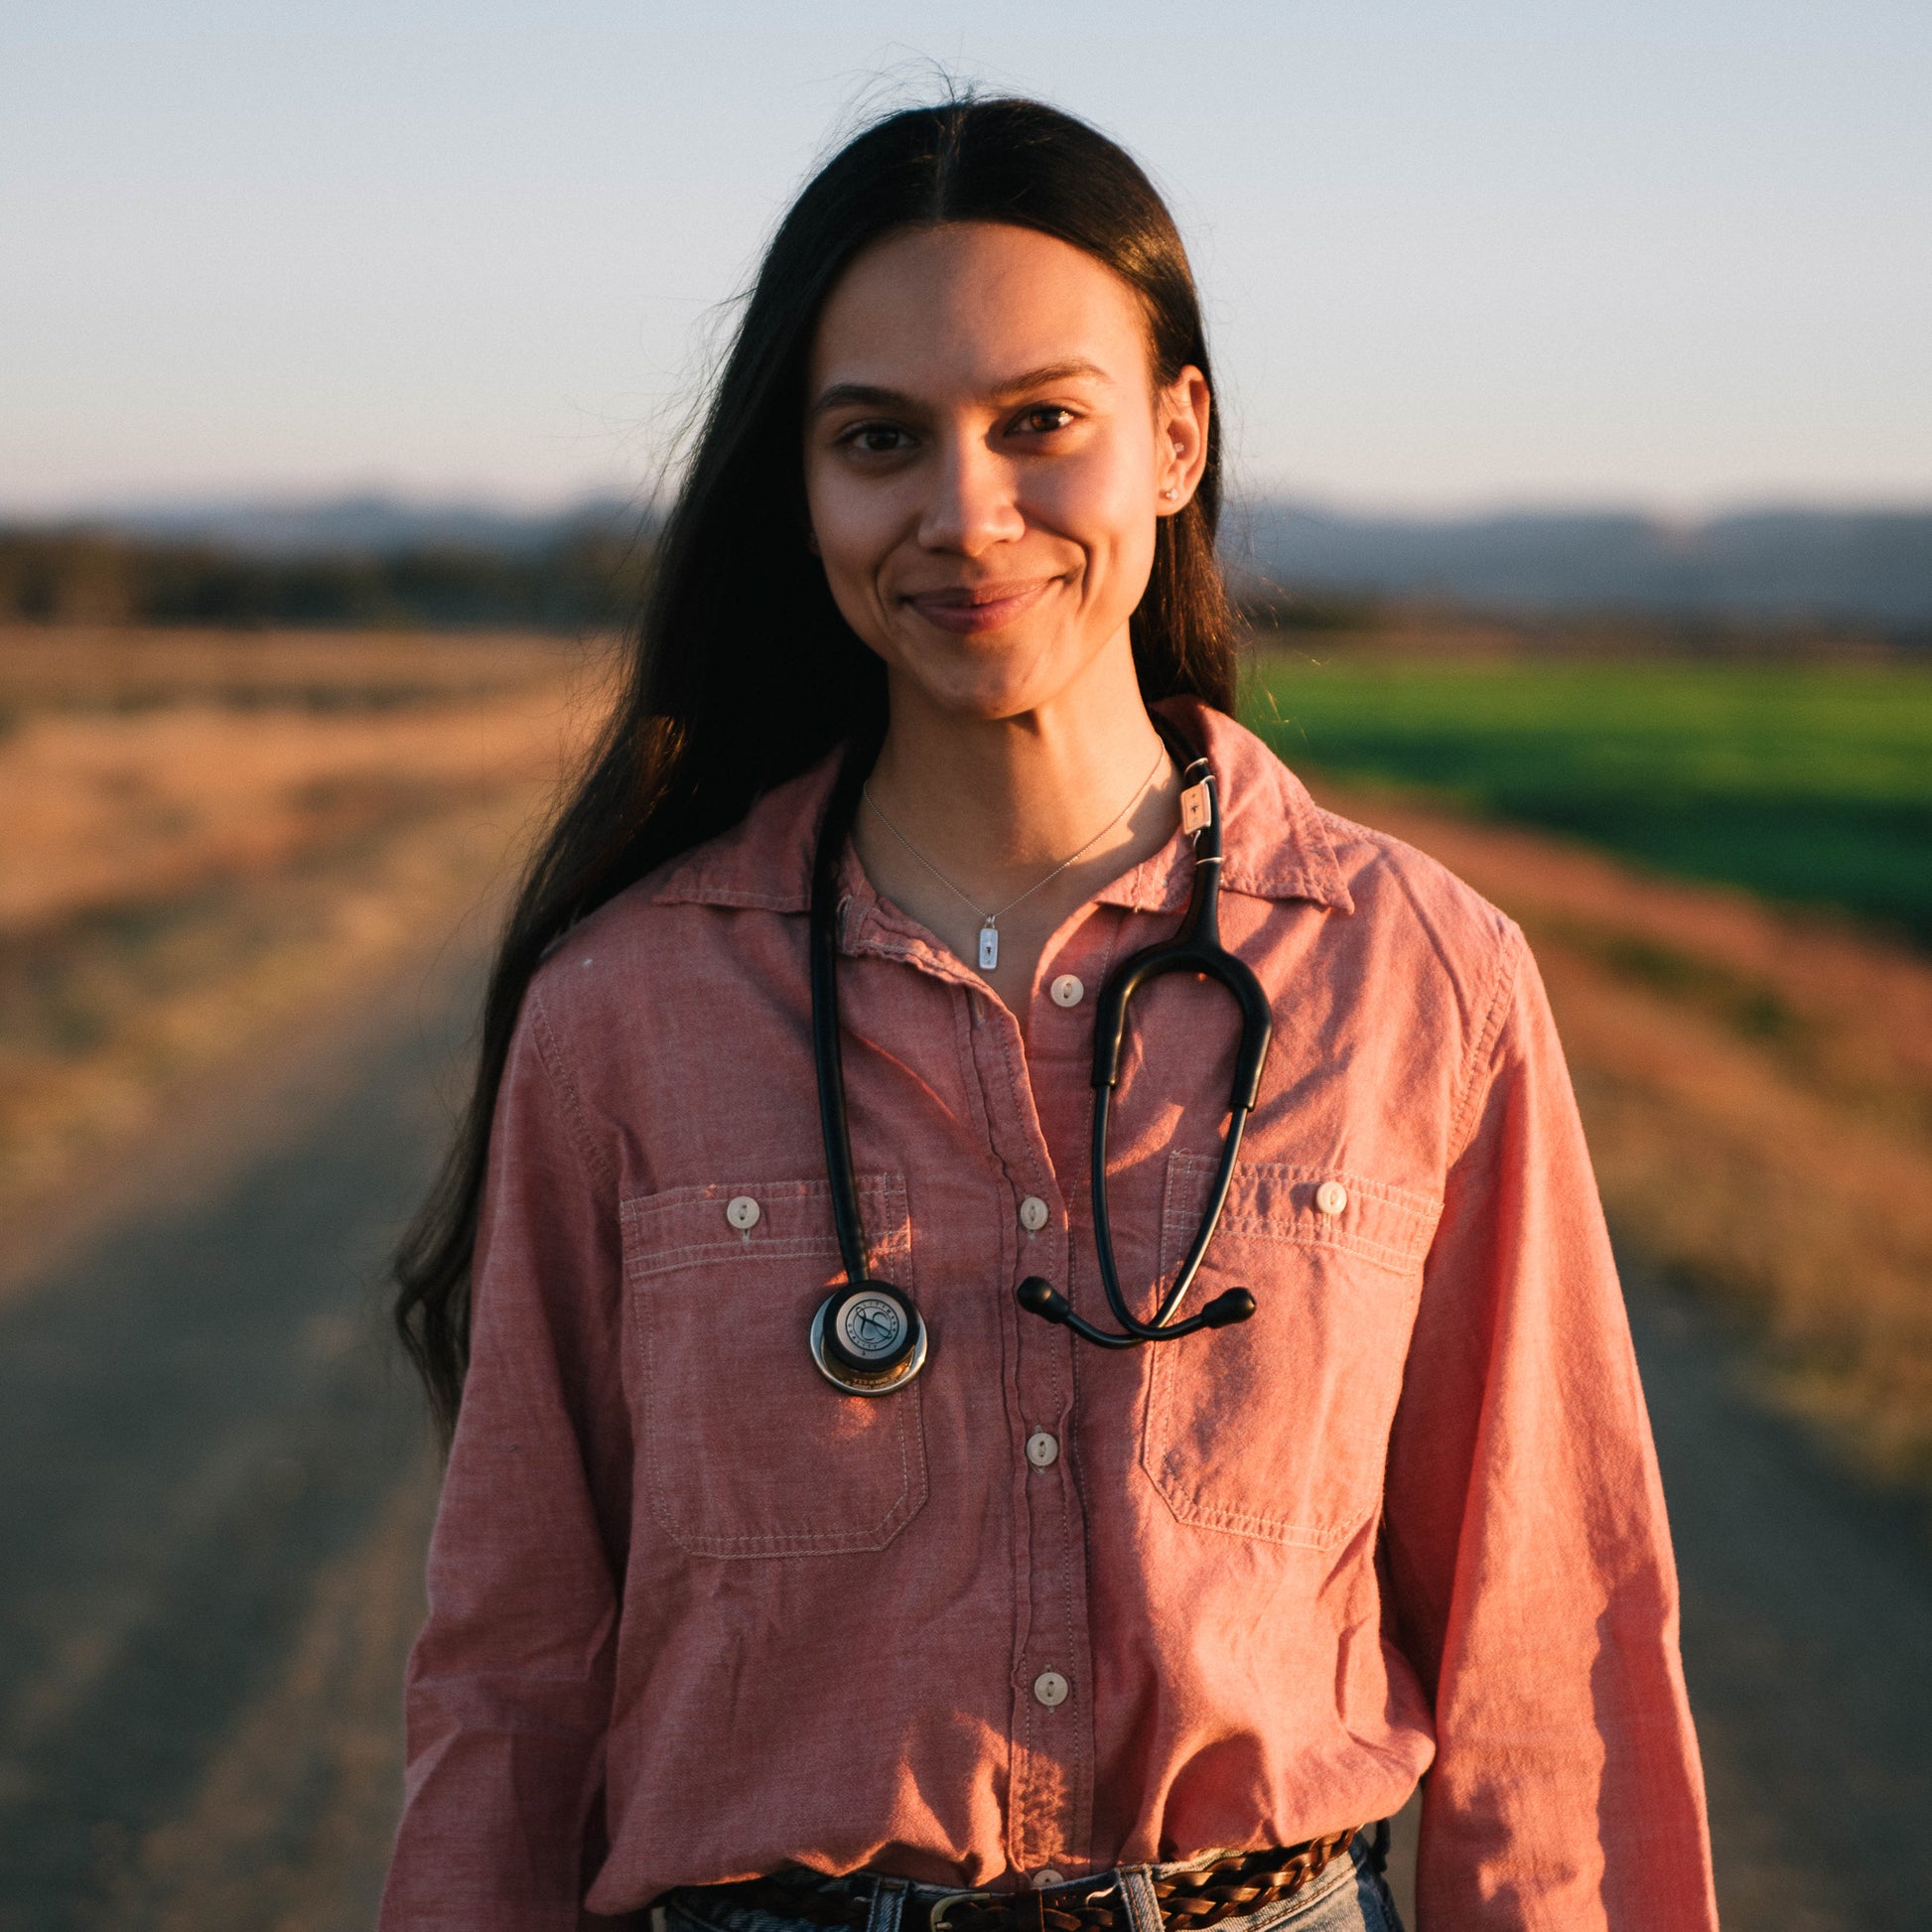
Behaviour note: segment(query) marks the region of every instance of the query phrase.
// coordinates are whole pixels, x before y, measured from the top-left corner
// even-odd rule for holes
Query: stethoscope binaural
[[[1102,1328],[1075,1312],[1066,1298],[1041,1277],[1030,1276],[1014,1291],[1022,1308],[1102,1347],[1125,1348],[1231,1325],[1254,1314],[1254,1297],[1244,1288],[1229,1289],[1185,1319],[1173,1319],[1198,1271],[1222,1214],[1248,1114],[1255,1103],[1272,1034],[1269,1002],[1253,971],[1219,942],[1218,897],[1222,857],[1220,808],[1211,763],[1156,720],[1183,766],[1182,825],[1195,839],[1190,900],[1176,937],[1135,953],[1110,975],[1096,998],[1090,1174],[1093,1232],[1102,1287],[1119,1330]],[[1229,990],[1241,1013],[1229,1110],[1216,1175],[1193,1242],[1150,1322],[1130,1311],[1119,1281],[1108,1204],[1106,1160],[1110,1104],[1118,1079],[1130,1001],[1149,982],[1176,971],[1206,976]],[[816,1310],[809,1332],[812,1357],[827,1379],[846,1392],[883,1396],[917,1376],[928,1356],[926,1325],[908,1294],[871,1275],[852,1163],[837,1003],[837,890],[839,869],[871,758],[856,749],[842,762],[820,831],[813,871],[809,938],[813,1044],[819,1107],[836,1234],[847,1280]]]

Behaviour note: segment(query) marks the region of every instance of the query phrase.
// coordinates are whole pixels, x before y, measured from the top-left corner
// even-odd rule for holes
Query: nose
[[[975,436],[949,437],[927,472],[932,484],[919,521],[919,541],[923,547],[971,557],[981,556],[998,544],[1016,540],[1025,533],[1025,518],[1018,501],[1017,481],[1012,468]]]

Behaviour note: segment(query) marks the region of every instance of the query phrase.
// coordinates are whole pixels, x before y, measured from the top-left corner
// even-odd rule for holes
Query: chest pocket
[[[880,1550],[890,1544],[927,1499],[919,1382],[878,1399],[844,1394],[823,1380],[808,1354],[809,1319],[831,1286],[843,1280],[825,1181],[718,1183],[625,1200],[621,1209],[631,1365],[640,1382],[644,1474],[656,1519],[673,1542],[692,1554],[721,1558],[793,1558]],[[901,1175],[859,1177],[860,1208],[878,1274],[916,1295],[907,1194]]]
[[[1440,1201],[1346,1173],[1287,1166],[1238,1167],[1217,1232],[1187,1305],[1191,1311],[1231,1285],[1248,1287],[1258,1311],[1244,1323],[1178,1343],[1153,1345],[1142,1450],[1142,1467],[1181,1522],[1292,1546],[1327,1551],[1345,1542],[1378,1508],[1389,1432],[1400,1390],[1422,1268],[1440,1211]],[[1177,1152],[1170,1157],[1162,1230],[1162,1278],[1170,1280],[1195,1233],[1216,1164],[1211,1158]]]

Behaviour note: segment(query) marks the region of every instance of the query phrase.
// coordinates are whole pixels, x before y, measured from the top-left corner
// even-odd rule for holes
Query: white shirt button
[[[1039,1890],[1065,1883],[1064,1875],[1054,1867],[1042,1867],[1034,1874],[1031,1882],[1034,1889]]]
[[[1066,1700],[1070,1692],[1068,1681],[1056,1671],[1048,1670],[1040,1673],[1034,1682],[1033,1691],[1037,1702],[1047,1708],[1055,1708]]]
[[[1338,1181],[1331,1179],[1321,1183],[1316,1190],[1315,1203],[1317,1210],[1324,1216],[1332,1217],[1341,1214],[1347,1206],[1349,1197],[1346,1188]]]
[[[1049,1219],[1049,1209],[1042,1198],[1031,1195],[1024,1198],[1020,1204],[1019,1215],[1022,1226],[1031,1233],[1038,1232],[1046,1226]]]
[[[742,1195],[731,1199],[726,1208],[727,1219],[732,1227],[740,1231],[748,1231],[759,1221],[761,1212],[759,1202],[753,1197]]]
[[[1062,974],[1053,979],[1049,988],[1049,994],[1054,1003],[1062,1008],[1069,1009],[1077,1006],[1083,997],[1085,989],[1083,983],[1076,975]]]
[[[1026,1444],[1026,1453],[1029,1460],[1035,1468],[1043,1469],[1050,1466],[1057,1460],[1059,1449],[1057,1439],[1050,1433],[1039,1431],[1031,1435]]]

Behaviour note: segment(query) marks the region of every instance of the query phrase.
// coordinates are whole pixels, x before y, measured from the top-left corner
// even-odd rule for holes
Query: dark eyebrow
[[[814,414],[854,406],[910,410],[918,406],[912,397],[891,388],[859,383],[840,383],[828,387],[814,403]],[[990,393],[999,400],[1059,381],[1085,377],[1110,384],[1112,379],[1099,365],[1085,360],[1070,360],[1041,366],[999,382]]]
[[[814,404],[814,413],[824,413],[833,409],[850,406],[907,409],[914,407],[910,397],[893,389],[858,383],[834,384],[824,391]]]
[[[1067,380],[1084,377],[1111,384],[1112,378],[1098,365],[1087,360],[1075,359],[1046,365],[1024,373],[996,386],[994,394],[1003,397]]]

